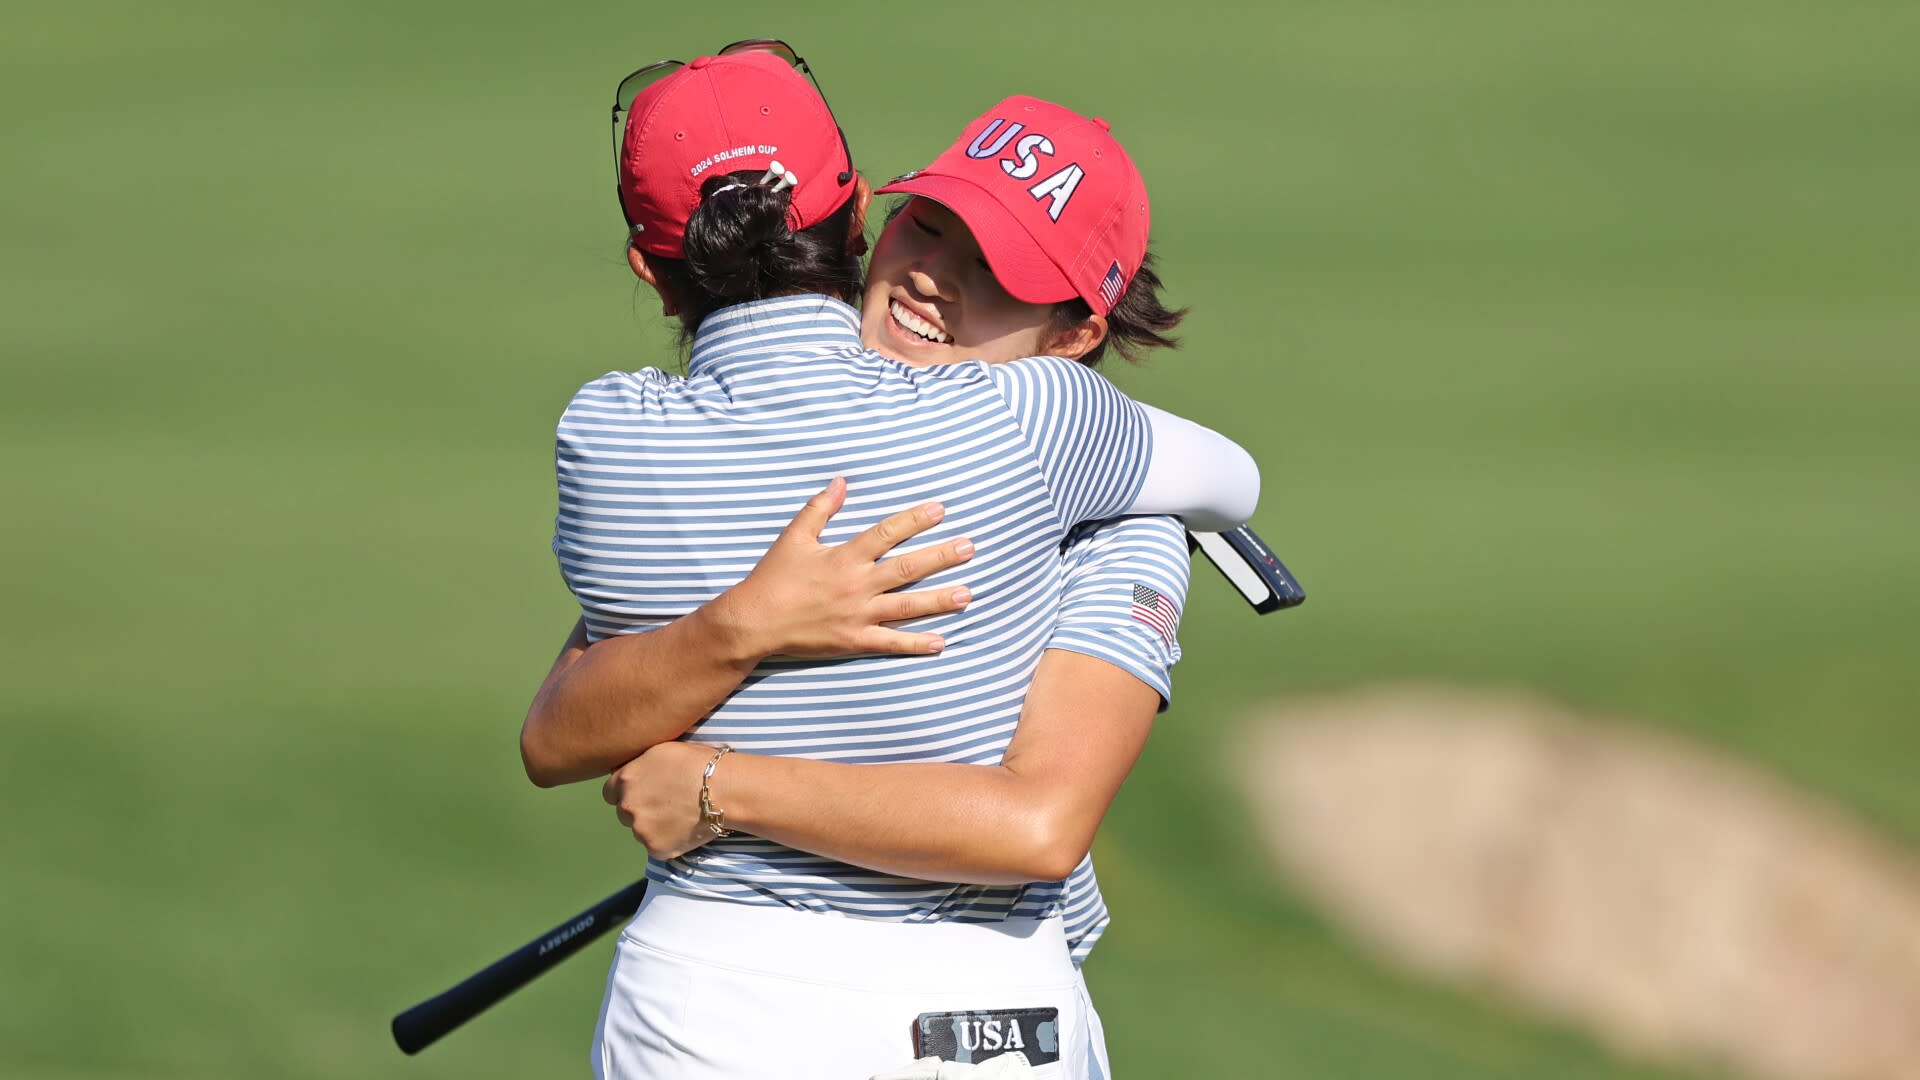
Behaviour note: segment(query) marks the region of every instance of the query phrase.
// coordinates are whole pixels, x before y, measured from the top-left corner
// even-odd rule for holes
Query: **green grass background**
[[[1194,313],[1185,351],[1116,377],[1133,392],[1240,436],[1266,467],[1260,526],[1311,588],[1309,607],[1256,623],[1210,574],[1196,575],[1176,700],[1096,848],[1119,921],[1088,968],[1123,1076],[1618,1077],[1656,1074],[1495,1001],[1421,985],[1374,962],[1276,880],[1216,765],[1249,707],[1267,697],[1409,678],[1527,687],[1706,740],[1784,774],[1913,842],[1920,841],[1920,561],[1920,199],[1920,7],[1902,3],[1152,5],[1124,1],[1083,8],[1013,3],[809,11],[799,5],[14,3],[0,13],[0,554],[0,1074],[14,1077],[523,1076],[580,1074],[604,971],[604,944],[415,1061],[387,1042],[390,1013],[637,874],[642,859],[588,789],[539,793],[521,779],[513,741],[523,707],[572,616],[549,555],[551,425],[574,386],[600,372],[662,360],[669,339],[621,263],[604,119],[615,79],[639,63],[771,32],[810,56],[867,172],[882,178],[922,163],[997,96],[1035,92],[1111,118],[1150,181],[1165,276]]]

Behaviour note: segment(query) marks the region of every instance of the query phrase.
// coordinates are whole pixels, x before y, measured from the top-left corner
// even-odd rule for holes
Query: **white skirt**
[[[618,942],[593,1043],[594,1076],[608,1080],[856,1080],[906,1066],[916,1058],[914,1032],[921,1013],[1057,1008],[1058,1063],[1035,1069],[1037,1079],[1104,1080],[1109,1074],[1101,1029],[1064,939],[1062,919],[912,923],[865,920],[692,896],[654,884]]]

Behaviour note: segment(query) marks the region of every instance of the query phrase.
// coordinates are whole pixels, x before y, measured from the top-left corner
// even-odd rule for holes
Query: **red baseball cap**
[[[1024,95],[1003,100],[970,124],[955,143],[924,169],[899,178],[879,190],[925,196],[949,208],[969,227],[1000,284],[1015,298],[1030,303],[1056,303],[1079,296],[1098,314],[1108,314],[1139,269],[1147,250],[1150,215],[1144,180],[1103,119],[1089,119],[1062,106]]]
[[[854,189],[850,155],[833,115],[813,85],[788,62],[769,52],[752,51],[698,58],[642,89],[630,106],[620,157],[620,195],[634,229],[632,240],[644,253],[682,259],[685,226],[700,201],[701,185],[712,176],[743,170],[765,170],[776,161],[798,178],[791,195],[790,227],[797,231],[819,223],[844,204]]]

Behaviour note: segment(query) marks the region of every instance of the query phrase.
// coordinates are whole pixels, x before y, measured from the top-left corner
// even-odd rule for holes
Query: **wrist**
[[[701,624],[708,654],[737,669],[749,670],[777,651],[777,644],[769,640],[764,630],[764,621],[753,617],[750,606],[743,602],[738,590],[740,585],[727,590],[694,612]]]
[[[731,747],[723,744],[716,749],[703,768],[698,798],[701,823],[713,838],[726,838],[735,834],[726,819],[725,808],[715,800],[712,791],[712,783],[720,763],[732,753]]]
[[[755,817],[751,795],[754,785],[753,777],[759,764],[766,760],[745,752],[731,751],[724,758],[709,781],[712,802],[724,809],[724,821],[727,828],[734,831],[752,834]],[[709,753],[700,759],[699,768],[704,771],[707,760],[713,756]]]

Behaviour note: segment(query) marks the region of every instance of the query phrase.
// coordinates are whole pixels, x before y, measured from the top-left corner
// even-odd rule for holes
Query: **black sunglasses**
[[[611,110],[612,147],[616,172],[616,196],[630,233],[637,231],[636,224],[628,214],[620,188],[621,153],[623,144],[623,114],[629,111],[635,97],[648,85],[684,66],[685,62],[677,60],[661,60],[637,69],[622,79],[616,89],[616,97]],[[807,77],[827,107],[842,142],[845,165],[837,180],[837,185],[844,186],[852,180],[854,173],[850,147],[814,74],[803,58],[786,42],[775,39],[747,39],[726,45],[714,55],[722,56],[752,52],[766,52],[778,57]]]

